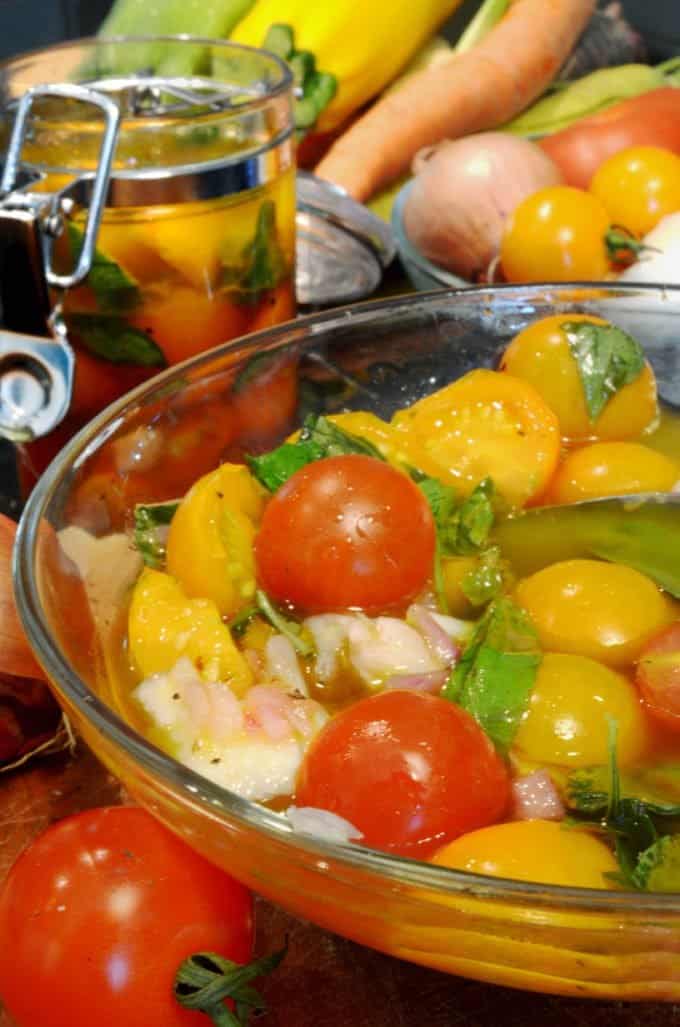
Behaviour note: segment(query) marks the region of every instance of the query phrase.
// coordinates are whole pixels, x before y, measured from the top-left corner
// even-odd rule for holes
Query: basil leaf
[[[541,660],[535,631],[527,615],[508,598],[494,600],[479,622],[462,656],[442,692],[443,697],[455,702],[470,712],[501,751],[507,751],[511,745],[527,705]]]
[[[179,505],[179,500],[165,503],[145,504],[139,504],[135,506],[134,515],[134,542],[146,565],[155,569],[162,568],[165,562],[167,527],[171,522]]]
[[[74,330],[81,345],[93,354],[112,363],[124,363],[150,367],[166,367],[166,360],[163,352],[153,339],[144,332],[132,326],[121,317],[101,314],[70,314],[67,318],[68,326]]]
[[[487,541],[495,519],[492,501],[495,491],[492,479],[487,477],[478,484],[470,495],[458,508],[444,532],[443,539],[444,552],[448,555],[468,555],[478,551]]]
[[[652,816],[680,817],[680,767],[672,765],[659,765],[620,773],[620,793],[624,798],[635,799],[643,804]],[[608,806],[611,783],[611,774],[609,766],[595,766],[572,771],[566,780],[565,800],[568,807],[580,813],[589,815],[604,814]]]
[[[422,475],[417,471],[412,471],[411,476],[425,496],[432,513],[439,539],[443,547],[443,540],[448,531],[449,525],[457,507],[457,495],[456,490],[438,479]]]
[[[575,322],[565,321],[561,326],[567,337],[572,355],[576,361],[591,422],[596,420],[612,396],[619,390],[636,379],[643,369],[645,363],[643,350],[637,341],[617,327],[609,324],[596,324],[584,321]]]
[[[246,264],[246,269],[240,278],[241,302],[258,303],[263,291],[275,288],[288,272],[288,267],[279,243],[276,225],[276,209],[273,201],[267,200],[261,204],[258,214],[254,238],[244,249],[243,254]]]
[[[638,889],[656,892],[680,892],[680,835],[666,835],[657,839],[647,848],[638,855],[636,866],[632,873],[632,882]]]
[[[463,577],[461,584],[461,590],[473,606],[482,606],[501,595],[504,590],[506,573],[505,564],[501,556],[501,549],[497,546],[491,546],[481,552],[478,558],[477,566]]]
[[[131,309],[139,303],[140,297],[138,285],[135,279],[118,264],[99,250],[95,249],[91,267],[85,282],[95,295],[100,313],[112,314]],[[67,232],[72,255],[75,265],[82,249],[84,238],[84,232],[73,222],[67,222]]]
[[[363,437],[345,431],[323,416],[316,416],[312,415],[305,420],[300,435],[300,442],[312,442],[318,445],[322,452],[323,457],[350,454],[359,454],[373,457],[384,462],[384,458],[376,446]]]
[[[256,590],[256,602],[260,611],[276,630],[289,639],[294,648],[303,656],[312,655],[315,651],[312,639],[302,626],[296,622],[288,619],[277,609],[263,590]]]
[[[246,456],[246,461],[252,473],[263,486],[271,492],[275,492],[283,484],[299,469],[324,455],[318,444],[311,442],[284,443],[274,451],[256,457]]]
[[[269,491],[275,491],[294,473],[302,467],[313,461],[327,457],[355,453],[370,456],[380,460],[384,459],[376,447],[363,438],[344,431],[323,416],[310,415],[305,420],[298,440],[293,443],[284,443],[276,449],[265,454],[257,456],[246,456],[246,461],[252,472]]]

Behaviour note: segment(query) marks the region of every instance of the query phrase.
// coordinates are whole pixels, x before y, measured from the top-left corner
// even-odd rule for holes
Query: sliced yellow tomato
[[[556,563],[546,567],[520,582],[516,589],[516,598],[529,614],[537,630],[542,647],[546,650],[588,656],[614,667],[623,667],[630,664],[637,658],[648,639],[672,619],[672,609],[666,598],[651,579],[629,567],[597,560],[575,559]]]
[[[558,419],[531,384],[507,374],[481,369],[472,371],[455,382],[396,414],[391,423],[401,436],[400,452],[407,462],[456,486],[467,495],[484,477],[491,476],[500,494],[513,506],[521,506],[544,492],[557,463],[560,446],[560,433]]]
[[[228,627],[223,623],[215,603],[207,599],[189,599],[176,580],[168,574],[145,567],[135,586],[128,616],[128,636],[131,656],[142,678],[171,670],[182,656],[189,658],[202,676],[209,680],[226,682],[240,696],[252,685],[252,672],[247,661],[235,645]]]
[[[492,825],[459,837],[436,854],[432,862],[439,865],[484,875],[556,885],[591,888],[607,888],[613,885],[606,875],[618,872],[617,862],[606,844],[587,832],[565,828],[558,823],[538,819]]]
[[[573,768],[607,763],[608,757],[609,722],[614,719],[617,724],[617,756],[621,765],[632,765],[641,757],[648,743],[647,722],[636,690],[629,680],[619,673],[588,657],[559,653],[546,653],[542,660],[526,712],[514,739],[513,752],[521,761]]]
[[[611,397],[597,419],[591,423],[577,363],[571,352],[568,339],[561,326],[566,322],[587,322],[597,324],[607,324],[603,319],[586,314],[552,315],[532,323],[517,335],[507,347],[501,361],[501,370],[530,383],[558,417],[563,437],[568,441],[606,440],[610,441],[636,439],[658,418],[658,408],[655,377],[647,363],[639,376]]]
[[[255,590],[255,567],[253,545],[256,529],[267,494],[244,465],[224,464],[197,481],[183,499],[171,523],[167,543],[167,569],[178,581],[188,596],[214,600],[221,615],[232,616],[253,597]]]

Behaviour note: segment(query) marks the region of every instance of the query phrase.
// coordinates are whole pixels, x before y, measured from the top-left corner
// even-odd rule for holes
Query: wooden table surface
[[[262,900],[257,905],[257,954],[278,949],[287,935],[290,947],[285,962],[262,986],[270,1010],[256,1021],[258,1027],[660,1027],[680,1027],[680,1006],[654,1003],[627,1004],[540,996],[460,979],[400,961],[362,947],[292,917]],[[82,745],[74,758],[66,755],[50,757],[9,774],[0,774],[0,880],[4,877],[13,860],[28,841],[52,821],[88,807],[116,802],[119,796],[117,784]],[[10,1027],[9,1021],[0,1011],[0,1027]]]

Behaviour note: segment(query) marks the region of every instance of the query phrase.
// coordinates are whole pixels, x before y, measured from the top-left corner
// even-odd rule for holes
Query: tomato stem
[[[216,1027],[245,1027],[252,1012],[260,1012],[266,1009],[266,1004],[259,993],[250,982],[276,968],[285,956],[287,949],[287,943],[283,949],[245,965],[238,964],[216,953],[202,952],[191,954],[178,968],[173,989],[176,1000],[184,1007],[206,1013]],[[225,1003],[225,999],[232,999],[235,1008],[233,1012]]]
[[[609,258],[617,265],[626,265],[635,262],[642,253],[654,250],[654,247],[650,247],[636,238],[626,229],[617,225],[611,225],[605,236],[605,244]]]

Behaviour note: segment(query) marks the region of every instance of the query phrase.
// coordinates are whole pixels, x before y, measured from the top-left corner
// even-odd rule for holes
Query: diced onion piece
[[[409,608],[406,615],[408,622],[421,633],[434,653],[445,665],[450,666],[456,662],[460,655],[460,648],[452,639],[450,635],[425,606],[414,603]]]
[[[309,697],[307,687],[301,671],[295,650],[290,640],[280,633],[270,637],[266,642],[265,649],[266,670],[269,678],[280,683],[290,692],[305,697]]]
[[[549,773],[545,770],[538,770],[530,774],[514,780],[512,786],[513,818],[517,820],[541,819],[550,820],[563,820],[566,811],[559,794]]]
[[[449,673],[445,670],[421,674],[405,675],[396,674],[387,679],[384,686],[386,690],[409,690],[437,694],[447,681]]]
[[[334,842],[347,842],[360,839],[364,836],[356,827],[347,820],[329,811],[313,807],[302,807],[290,806],[284,813],[296,833],[309,834]]]

